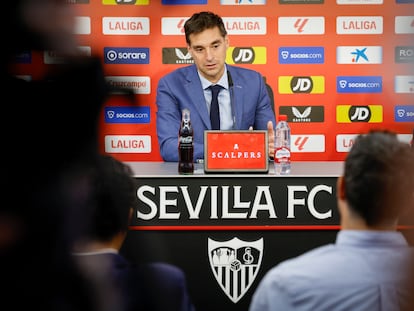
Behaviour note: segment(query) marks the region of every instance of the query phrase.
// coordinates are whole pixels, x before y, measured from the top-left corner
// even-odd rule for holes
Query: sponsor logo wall
[[[159,77],[179,67],[192,64],[193,60],[187,51],[183,30],[184,21],[196,11],[211,10],[222,16],[229,34],[230,42],[226,63],[254,69],[262,73],[273,90],[276,114],[287,114],[295,140],[292,149],[292,161],[336,161],[345,159],[344,137],[350,137],[373,128],[388,128],[403,135],[411,135],[414,124],[414,1],[400,0],[302,0],[161,0],[66,0],[78,11],[74,31],[79,40],[79,47],[83,54],[101,56],[108,82],[115,86],[126,86],[132,89],[135,100],[133,107],[117,94],[113,95],[101,113],[100,148],[123,161],[162,161],[159,152],[155,123],[156,113],[155,95]],[[59,63],[59,55],[50,51],[38,56],[27,50],[15,59],[20,65],[18,75],[31,79],[36,76],[40,66],[47,66]]]

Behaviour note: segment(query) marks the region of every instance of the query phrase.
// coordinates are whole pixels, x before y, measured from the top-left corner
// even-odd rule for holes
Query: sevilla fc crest
[[[250,242],[243,241],[235,237],[233,239],[223,242],[216,241],[208,238],[208,253],[210,265],[214,275],[219,285],[229,298],[236,304],[248,290],[256,277],[262,261],[263,247],[263,238],[256,241]]]

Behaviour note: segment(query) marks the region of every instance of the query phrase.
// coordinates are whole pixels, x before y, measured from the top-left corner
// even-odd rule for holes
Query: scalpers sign
[[[281,185],[273,184],[269,185],[252,183],[238,185],[233,183],[225,184],[214,184],[208,185],[206,181],[198,186],[198,179],[193,179],[190,183],[179,185],[179,183],[162,185],[162,183],[151,185],[147,184],[139,185],[136,192],[138,201],[136,211],[137,225],[157,225],[161,223],[165,225],[232,225],[243,220],[243,225],[296,224],[324,224],[337,224],[338,218],[336,210],[336,203],[334,189],[335,180],[333,177],[332,182],[321,184],[316,183]]]

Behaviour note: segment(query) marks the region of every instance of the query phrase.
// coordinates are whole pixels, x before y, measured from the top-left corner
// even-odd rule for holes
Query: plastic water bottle
[[[289,175],[291,171],[291,131],[288,123],[287,122],[287,115],[279,115],[277,125],[275,131],[275,145],[274,166],[276,175]]]
[[[193,174],[194,170],[193,151],[194,153],[193,136],[193,130],[190,117],[190,111],[187,109],[182,109],[182,118],[181,125],[179,131],[178,147],[179,157],[178,170],[179,174]]]

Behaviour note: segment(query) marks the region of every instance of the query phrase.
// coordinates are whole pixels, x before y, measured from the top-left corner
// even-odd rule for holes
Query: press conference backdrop
[[[230,38],[230,46],[226,60],[228,64],[234,64],[261,72],[273,90],[276,114],[287,114],[292,130],[292,161],[334,161],[343,160],[357,134],[373,128],[389,128],[399,133],[402,141],[411,141],[414,124],[414,0],[160,0],[67,0],[76,10],[77,17],[74,31],[79,40],[80,49],[85,53],[102,56],[107,81],[115,87],[126,86],[133,90],[135,101],[133,106],[116,94],[107,102],[102,112],[100,124],[100,149],[124,161],[161,161],[156,133],[156,88],[159,78],[177,68],[194,63],[187,51],[183,29],[184,21],[197,11],[210,10],[222,16]],[[40,66],[50,66],[61,60],[52,50],[38,56],[29,51],[18,59],[21,63],[18,74],[33,78]]]

